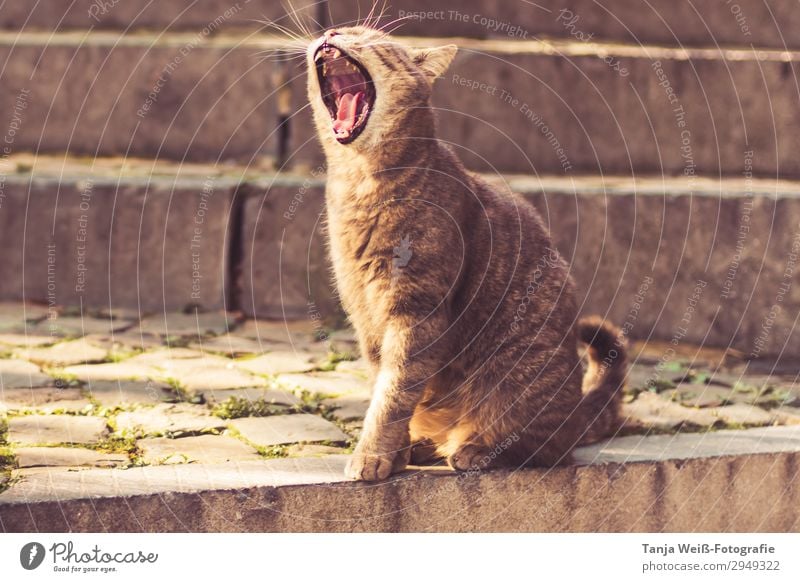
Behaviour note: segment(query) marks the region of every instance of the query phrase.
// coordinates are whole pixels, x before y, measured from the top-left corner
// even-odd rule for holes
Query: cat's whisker
[[[290,0],[282,0],[288,7],[287,11],[287,15],[302,33],[307,36],[312,37],[312,33],[310,29],[302,20],[299,12],[297,8],[296,9]]]
[[[399,17],[392,20],[386,23],[377,29],[378,30],[388,35],[389,35],[396,30],[401,26],[405,24],[405,21],[409,20],[413,18],[411,15],[406,15],[408,16]],[[390,26],[397,24],[397,23],[401,23],[394,28],[393,28],[391,32],[386,32],[386,29]]]
[[[313,39],[310,36],[306,37],[300,35],[289,28],[276,22],[268,20],[259,20],[258,22],[263,25],[263,29],[272,29],[282,35],[286,36],[294,42],[305,45]]]

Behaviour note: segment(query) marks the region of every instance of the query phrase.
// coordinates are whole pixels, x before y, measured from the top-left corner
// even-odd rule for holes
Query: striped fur
[[[353,142],[343,146],[333,138],[330,114],[322,101],[312,58],[322,39],[309,46],[309,98],[328,166],[326,197],[330,253],[341,301],[355,329],[375,386],[361,438],[346,472],[353,479],[380,480],[414,462],[444,458],[457,470],[526,465],[551,466],[568,461],[574,445],[612,431],[617,421],[619,390],[625,374],[625,348],[618,332],[608,324],[594,320],[579,322],[568,265],[552,247],[549,235],[534,207],[510,191],[491,186],[466,170],[448,146],[436,139],[436,121],[430,100],[435,78],[445,72],[457,49],[453,46],[422,50],[405,47],[380,31],[358,27],[337,29],[328,41],[360,63],[372,77],[377,98],[366,128]],[[589,343],[594,357],[587,380],[587,395],[582,394],[583,370],[576,346],[579,339]]]

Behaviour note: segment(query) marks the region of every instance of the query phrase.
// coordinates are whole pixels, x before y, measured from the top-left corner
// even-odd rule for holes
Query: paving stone
[[[306,390],[312,393],[335,395],[358,393],[369,393],[369,386],[366,380],[354,374],[335,372],[317,372],[304,374],[282,374],[277,377],[278,383],[289,388],[297,390]]]
[[[42,320],[28,330],[33,334],[69,337],[78,337],[93,334],[100,334],[107,335],[125,330],[131,327],[135,322],[126,320],[87,317],[62,316],[55,318]]]
[[[663,429],[672,429],[684,423],[705,427],[710,427],[720,422],[720,418],[712,413],[710,409],[695,409],[686,407],[666,399],[652,392],[641,392],[633,402],[622,404],[622,416],[626,419],[626,423],[636,424]]]
[[[90,416],[56,415],[28,415],[9,419],[8,441],[13,443],[30,444],[59,443],[86,444],[96,443],[106,435],[107,429],[105,419]]]
[[[46,306],[28,303],[18,302],[0,302],[0,321],[7,319],[18,319],[22,321],[33,321],[44,318],[48,315],[48,309]]]
[[[237,361],[236,365],[240,368],[255,374],[274,376],[282,373],[305,372],[313,370],[316,366],[314,363],[315,355],[305,352],[295,351],[277,351],[265,354],[256,358]]]
[[[333,408],[332,414],[337,418],[341,420],[345,420],[363,419],[365,416],[370,403],[371,398],[369,394],[364,395],[358,394],[342,395],[337,398],[330,398],[322,400],[322,404]]]
[[[203,391],[203,396],[208,403],[212,404],[224,402],[230,398],[236,398],[246,400],[251,402],[260,401],[288,407],[302,404],[302,401],[292,393],[282,390],[263,388],[242,388],[240,389]]]
[[[745,404],[738,403],[732,405],[709,409],[710,412],[729,424],[754,425],[767,425],[774,421],[774,417],[769,412],[757,407]]]
[[[779,424],[784,425],[800,425],[800,408],[785,406],[780,408],[769,410]]]
[[[0,302],[0,332],[4,333],[19,334],[25,334],[27,331],[35,326],[35,321],[44,317],[47,315],[47,309],[29,304],[26,308],[23,303],[6,303]]]
[[[629,370],[626,379],[626,391],[631,392],[643,391],[648,389],[650,383],[660,378],[662,374],[658,374],[654,366],[638,365],[633,365]]]
[[[256,340],[232,334],[227,334],[207,339],[203,339],[197,342],[190,344],[190,348],[206,353],[217,353],[222,354],[228,357],[236,357],[247,355],[261,354],[269,350],[270,346]]]
[[[242,323],[236,330],[236,335],[260,341],[265,345],[273,344],[287,344],[297,347],[305,347],[309,344],[321,344],[317,337],[318,328],[309,320],[296,320],[282,321],[258,319],[249,319]]]
[[[23,447],[14,449],[17,460],[17,466],[21,469],[37,467],[95,467],[108,468],[126,465],[131,461],[125,454],[117,453],[107,453],[76,447]]]
[[[137,446],[142,452],[143,460],[149,464],[170,464],[191,462],[208,463],[215,463],[244,460],[256,460],[260,457],[255,449],[236,439],[223,435],[202,435],[193,437],[175,438],[159,438],[141,439],[137,441]]]
[[[332,423],[320,417],[309,414],[292,414],[264,417],[252,417],[232,420],[230,424],[248,440],[253,443],[260,446],[269,446],[302,442],[334,441],[341,442],[348,440],[348,436]]]
[[[326,445],[312,444],[295,444],[287,447],[285,451],[287,457],[301,458],[310,457],[320,457],[335,454],[343,454],[347,452],[347,450],[340,447],[335,447]]]
[[[231,367],[211,366],[180,370],[170,370],[169,377],[175,379],[186,389],[192,392],[211,390],[220,390],[253,387],[260,387],[267,386],[267,380],[236,369]]]
[[[7,389],[12,388],[29,388],[33,387],[53,385],[54,379],[47,375],[41,372],[38,366],[31,363],[20,360],[10,359],[0,359],[0,386]]]
[[[29,335],[22,333],[9,333],[7,334],[0,334],[0,345],[12,347],[38,347],[54,343],[57,339],[50,336],[38,335]]]
[[[102,362],[108,355],[107,351],[83,339],[72,341],[62,342],[50,347],[21,349],[14,352],[17,357],[34,362],[42,366],[55,367],[60,367],[84,363]]]
[[[730,388],[700,384],[681,383],[673,390],[662,392],[660,395],[688,407],[701,408],[718,407],[732,400],[734,396],[734,391]]]
[[[151,377],[160,375],[160,371],[154,367],[143,364],[138,364],[127,359],[126,361],[101,364],[91,364],[71,366],[64,368],[63,372],[84,382],[89,382],[103,380],[118,380],[147,379]]]
[[[0,412],[4,409],[10,411],[25,411],[36,410],[40,412],[49,413],[59,410],[74,412],[80,411],[91,407],[91,403],[83,395],[79,388],[36,387],[38,388],[20,388],[0,389]]]
[[[101,318],[105,318],[121,320],[138,321],[146,314],[138,309],[134,308],[116,307],[111,308],[105,307],[98,310],[97,316]]]
[[[91,334],[86,336],[86,339],[91,341],[96,344],[110,350],[118,350],[120,346],[124,348],[135,350],[147,350],[164,346],[164,339],[160,336],[153,334],[145,334],[131,330],[111,335],[103,334]]]
[[[189,314],[175,313],[160,314],[146,317],[142,319],[136,331],[143,333],[155,334],[165,336],[201,336],[211,333],[218,335],[226,333],[236,322],[236,317],[232,314],[221,312]]]
[[[121,406],[140,404],[153,404],[161,402],[177,402],[181,397],[172,386],[154,381],[141,381],[125,380],[119,381],[97,380],[88,383],[85,388],[90,393],[91,397],[103,406],[111,408]]]
[[[336,368],[337,372],[354,374],[366,377],[369,372],[367,363],[362,359],[355,360],[344,360],[337,363]]]
[[[200,351],[188,348],[180,347],[171,348],[169,347],[161,347],[161,348],[150,350],[146,352],[130,358],[131,362],[157,366],[162,367],[168,367],[177,361],[181,361],[190,359],[216,363],[226,363],[227,359],[216,356],[209,356]]]
[[[204,432],[224,429],[225,422],[211,415],[205,407],[186,404],[158,404],[154,407],[132,411],[121,412],[116,417],[117,432],[121,434],[152,434],[156,435]]]
[[[181,348],[165,349],[136,356],[127,361],[133,365],[143,365],[151,368],[150,377],[175,380],[188,390],[192,391],[233,389],[237,388],[267,386],[267,381],[263,378],[239,370],[232,361],[224,357],[204,354],[198,351]]]

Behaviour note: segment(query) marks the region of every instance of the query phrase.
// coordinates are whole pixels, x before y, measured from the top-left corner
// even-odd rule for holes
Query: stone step
[[[202,464],[164,465],[119,469],[43,467],[13,471],[15,480],[0,496],[0,530],[7,532],[218,532],[413,532],[426,531],[449,532],[686,532],[709,531],[742,532],[796,532],[800,530],[800,490],[796,486],[796,467],[800,457],[800,427],[777,427],[701,434],[620,437],[577,451],[576,465],[547,469],[519,469],[457,474],[443,467],[413,468],[382,484],[347,483],[343,475],[347,455]]]
[[[180,173],[177,164],[166,169],[163,164],[127,159],[110,164],[104,160],[67,160],[16,156],[6,160],[0,171],[0,231],[3,267],[0,282],[0,297],[91,308],[129,308],[146,311],[180,310],[192,304],[210,308],[223,308],[231,298],[226,290],[233,219],[237,217],[234,195],[239,178],[225,175],[217,169],[186,168]]]
[[[794,154],[800,132],[800,119],[795,113],[799,93],[794,72],[799,53],[770,50],[681,49],[599,43],[457,39],[461,49],[450,72],[436,84],[434,102],[440,110],[441,138],[452,142],[470,167],[484,171],[577,174],[688,173],[736,175],[749,163],[756,174],[786,177],[800,176],[800,162]],[[269,156],[314,168],[322,161],[307,107],[304,65],[258,55],[287,45],[284,40],[252,34],[205,36],[201,33],[142,34],[121,36],[110,32],[5,34],[0,32],[0,55],[7,60],[0,106],[8,114],[7,151],[65,152],[91,156],[122,155],[211,162],[231,159],[246,164]],[[413,44],[443,44],[453,39],[406,39]],[[278,126],[288,116],[288,125]]]
[[[439,111],[439,137],[451,143],[468,166],[480,171],[575,174],[702,174],[712,176],[740,174],[748,163],[756,175],[800,177],[800,162],[794,152],[798,145],[800,118],[796,114],[799,92],[796,71],[800,53],[774,50],[686,49],[573,41],[430,39],[406,39],[417,46],[457,43],[460,49],[449,71],[435,83],[433,102]],[[302,89],[305,80],[299,69],[294,77],[294,111],[301,112],[291,122],[293,160],[305,160],[313,167],[321,161],[309,112],[300,108],[308,101]]]
[[[399,31],[405,35],[516,38],[526,39],[546,35],[557,37],[590,38],[637,44],[660,44],[681,46],[726,44],[800,48],[800,13],[794,0],[774,0],[767,3],[762,0],[725,0],[717,2],[694,2],[690,0],[654,0],[644,3],[639,0],[515,0],[504,2],[493,0],[465,0],[445,8],[424,0],[394,0],[386,9],[380,23],[389,23],[399,18],[404,19],[388,26],[389,30],[399,25]],[[364,21],[374,0],[357,0],[343,3],[328,2],[330,15],[327,22],[338,25]]]
[[[331,282],[323,229],[324,174],[273,173],[256,167],[159,163],[143,160],[70,160],[15,155],[0,168],[5,179],[0,190],[0,239],[5,277],[0,278],[0,300],[50,301],[60,304],[170,311],[196,305],[210,309],[239,308],[253,317],[315,321],[340,316]],[[797,315],[800,310],[800,288],[795,284],[800,243],[800,183],[753,178],[722,179],[526,176],[488,177],[526,196],[539,208],[560,252],[571,262],[583,314],[602,313],[625,328],[631,337],[735,348],[751,356],[796,354],[800,348]]]
[[[0,100],[9,127],[4,145],[8,151],[61,152],[91,156],[120,155],[210,161],[234,159],[245,161],[273,153],[277,132],[276,75],[280,67],[257,53],[284,44],[274,39],[257,39],[251,35],[231,37],[208,36],[201,32],[188,33],[124,35],[114,32],[24,33],[0,32],[0,57],[6,63],[3,72],[4,88]]]
[[[41,0],[35,3],[5,2],[0,8],[0,28],[23,31],[85,29],[89,28],[127,30],[145,29],[162,31],[191,29],[199,31],[205,28],[215,30],[238,28],[260,28],[264,20],[276,21],[280,24],[291,25],[290,13],[281,3],[274,0],[205,0],[189,2],[153,2],[149,0],[77,0],[67,3],[57,0]],[[291,0],[297,14],[306,22],[320,13],[319,3],[311,0]]]
[[[631,337],[737,348],[747,357],[797,354],[800,349],[800,286],[796,285],[800,252],[800,183],[760,179],[644,178],[632,179],[621,177],[505,176],[494,181],[524,195],[537,206],[552,234],[556,247],[571,264],[578,291],[578,303],[583,314],[603,314],[622,327]],[[303,178],[258,180],[244,202],[242,307],[248,314],[271,318],[315,319],[337,303],[330,293],[329,269],[322,230],[324,206],[324,175]]]
[[[527,39],[541,36],[590,38],[637,44],[661,44],[681,46],[725,44],[779,48],[800,47],[800,15],[793,0],[773,0],[768,4],[760,0],[727,0],[719,2],[692,2],[688,0],[652,0],[644,5],[638,0],[551,0],[499,2],[495,0],[465,0],[447,8],[437,7],[423,0],[396,0],[386,6],[379,24],[398,28],[405,35]],[[6,2],[0,9],[0,28],[25,31],[97,28],[127,30],[186,30],[259,28],[262,20],[272,20],[297,30],[286,8],[273,0],[250,0],[237,2],[206,0],[189,4],[150,2],[146,0],[79,0],[66,4],[57,0],[42,0],[34,4]],[[375,0],[353,0],[345,2],[293,0],[292,5],[305,26],[316,28],[315,19],[325,26],[343,26],[364,21]],[[403,21],[389,24],[400,17]]]

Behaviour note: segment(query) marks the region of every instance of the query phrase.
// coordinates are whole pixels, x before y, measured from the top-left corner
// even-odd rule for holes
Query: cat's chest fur
[[[347,312],[353,315],[365,310],[368,305],[383,301],[391,284],[391,268],[393,252],[392,234],[397,217],[379,201],[380,184],[366,178],[358,180],[330,180],[326,192],[330,255],[341,300]]]

